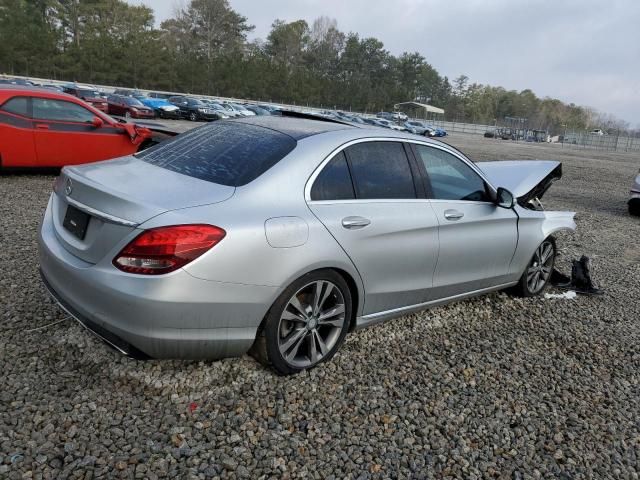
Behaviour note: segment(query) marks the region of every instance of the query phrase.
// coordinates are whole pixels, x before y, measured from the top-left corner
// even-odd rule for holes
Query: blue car
[[[177,119],[181,118],[179,107],[172,104],[165,99],[148,97],[141,95],[135,95],[136,100],[137,99],[146,106],[153,109],[156,114],[159,118],[173,119]]]
[[[447,136],[447,132],[444,129],[430,125],[427,127],[435,131],[435,135],[432,136],[438,137],[442,137]]]

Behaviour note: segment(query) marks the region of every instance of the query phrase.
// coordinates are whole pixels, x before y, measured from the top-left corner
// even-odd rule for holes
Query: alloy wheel
[[[526,278],[528,290],[533,294],[537,293],[543,289],[550,277],[552,272],[554,260],[554,247],[551,241],[545,240],[537,249],[527,270],[527,276]]]
[[[280,317],[278,328],[278,346],[281,356],[289,365],[299,368],[306,368],[318,363],[331,352],[338,342],[342,332],[346,325],[345,300],[340,288],[330,281],[324,280],[318,280],[304,286],[293,295],[286,305]]]

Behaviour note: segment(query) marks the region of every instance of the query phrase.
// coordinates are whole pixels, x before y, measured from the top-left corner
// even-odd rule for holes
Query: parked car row
[[[122,89],[116,89],[113,96],[134,99],[152,110],[156,116],[161,118],[186,119],[192,121],[211,121],[230,118],[239,118],[260,115],[271,115],[280,111],[279,108],[270,105],[220,101],[214,99],[184,95],[170,95],[158,92],[153,92],[146,94],[136,90]],[[121,104],[109,102],[109,114],[129,116],[133,118],[148,118],[145,116],[138,116],[139,112],[134,112],[129,109],[124,109]]]
[[[407,132],[428,137],[443,137],[447,135],[446,130],[434,126],[418,120],[409,120],[406,114],[399,112],[390,113],[388,112],[380,112],[374,117],[367,117],[341,111],[337,110],[324,110],[318,114],[324,117],[359,124],[366,124],[386,128],[393,130]]]

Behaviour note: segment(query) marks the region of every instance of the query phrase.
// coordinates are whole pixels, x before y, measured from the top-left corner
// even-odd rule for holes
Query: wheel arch
[[[272,302],[261,320],[257,330],[257,337],[261,336],[266,319],[274,305],[278,300],[281,294],[293,283],[303,276],[322,270],[331,270],[341,276],[347,285],[352,298],[352,310],[348,331],[351,332],[355,330],[356,322],[358,315],[362,308],[362,302],[364,298],[362,287],[357,281],[352,273],[343,268],[331,265],[325,265],[312,268],[298,273],[279,289]]]

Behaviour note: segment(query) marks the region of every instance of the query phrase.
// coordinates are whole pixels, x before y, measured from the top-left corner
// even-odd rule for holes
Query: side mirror
[[[91,123],[94,128],[99,128],[103,126],[104,122],[103,120],[96,116],[94,116]]]
[[[497,190],[496,201],[496,205],[502,208],[509,209],[514,207],[515,201],[513,194],[508,190],[500,186]]]

